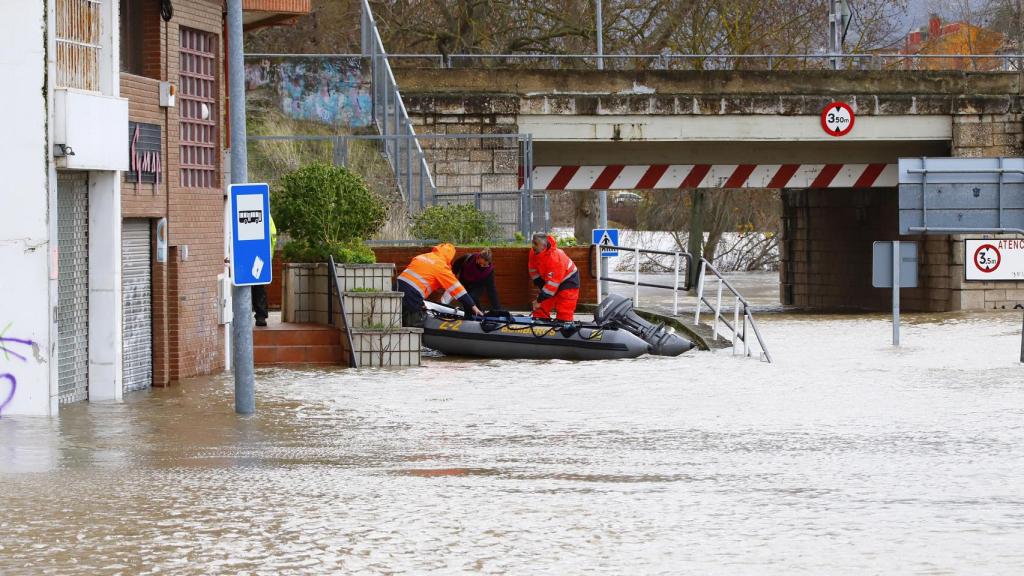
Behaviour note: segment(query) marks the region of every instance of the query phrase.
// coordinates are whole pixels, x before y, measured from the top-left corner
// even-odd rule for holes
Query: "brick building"
[[[225,216],[227,121],[223,0],[191,0],[187,1],[119,0],[121,17],[121,93],[129,102],[130,171],[123,173],[121,201],[123,222],[125,380],[126,388],[164,385],[177,379],[222,371],[225,366],[225,328],[220,307],[225,272]],[[245,0],[245,28],[276,24],[309,10],[309,0]],[[132,243],[149,242],[150,294],[145,293],[146,262],[130,263],[133,254],[146,259],[145,250],[133,250]],[[132,282],[139,284],[140,302],[132,302]],[[157,237],[166,238],[167,252],[157,252]],[[147,295],[151,307],[148,320],[145,316]],[[131,278],[128,272],[138,267],[140,274]],[[151,346],[146,346],[147,331],[151,336]],[[146,354],[151,354],[151,366],[147,367]]]

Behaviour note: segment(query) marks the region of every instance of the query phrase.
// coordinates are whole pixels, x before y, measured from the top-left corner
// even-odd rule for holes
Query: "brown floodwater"
[[[588,574],[1024,574],[1024,370],[1019,363],[1020,315],[909,316],[899,351],[889,347],[890,327],[885,315],[827,316],[766,314],[758,318],[776,362],[771,365],[721,352],[691,352],[680,357],[581,363],[427,359],[423,367],[400,370],[258,369],[258,415],[245,419],[233,415],[231,375],[191,380],[176,387],[132,394],[122,403],[82,403],[65,407],[58,419],[0,417],[0,574],[248,574],[399,573]]]

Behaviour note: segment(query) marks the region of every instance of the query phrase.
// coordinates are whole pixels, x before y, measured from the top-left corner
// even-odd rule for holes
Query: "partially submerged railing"
[[[602,268],[604,259],[601,255],[602,245],[592,244],[591,265],[591,276],[597,278],[597,300],[599,304],[603,300],[602,287],[602,281],[624,284],[632,284],[634,288],[633,306],[639,307],[640,298],[639,287],[645,287],[665,289],[673,291],[673,315],[678,315],[680,292],[686,293],[690,288],[689,284],[690,270],[692,266],[692,257],[689,253],[677,251],[663,251],[620,246],[604,247],[632,253],[634,257],[633,281],[625,280],[604,275],[608,272]],[[644,282],[640,281],[640,254],[651,254],[665,256],[674,256],[674,281],[672,285]],[[682,276],[682,285],[679,284]],[[681,267],[685,262],[685,268]]]
[[[761,357],[768,362],[772,362],[770,354],[758,329],[748,302],[739,293],[706,259],[701,258],[700,262],[701,266],[697,288],[697,300],[694,321],[696,325],[700,325],[700,318],[703,305],[707,305],[714,313],[713,328],[713,340],[718,338],[720,321],[732,334],[733,353],[736,353],[739,342],[743,343],[743,356],[750,356],[751,352],[747,328],[748,323],[756,337],[761,353]],[[734,313],[733,324],[729,323],[722,314],[723,306],[723,288],[727,289],[734,298]],[[713,304],[704,297],[704,292],[706,277],[709,272],[718,279],[715,303]]]
[[[338,271],[333,256],[329,256],[328,261],[327,306],[328,324],[334,326],[334,301],[333,294],[336,292],[338,296],[339,308],[342,323],[344,324],[344,328],[343,332],[347,342],[347,346],[349,354],[349,366],[352,368],[358,368],[358,362],[351,330],[351,323],[344,304],[344,291],[338,277]]]

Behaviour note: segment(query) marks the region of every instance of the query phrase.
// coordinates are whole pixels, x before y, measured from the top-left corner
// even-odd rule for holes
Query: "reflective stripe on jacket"
[[[531,279],[541,290],[537,301],[542,301],[555,295],[559,290],[579,287],[579,274],[576,266],[563,250],[558,248],[555,238],[549,234],[547,238],[549,247],[538,254],[532,249],[530,250],[528,264]],[[536,282],[537,278],[543,282]]]
[[[455,300],[469,297],[467,291],[458,280],[452,271],[451,264],[455,254],[455,246],[445,243],[434,247],[430,253],[423,254],[416,256],[405,270],[399,275],[398,279],[416,288],[421,294],[425,298],[435,291],[443,290],[442,303],[447,304]]]

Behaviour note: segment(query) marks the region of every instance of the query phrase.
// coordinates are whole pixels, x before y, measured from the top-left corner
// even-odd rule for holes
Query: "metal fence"
[[[411,189],[400,194],[408,215],[415,215],[431,205],[470,204],[494,215],[505,239],[513,239],[518,233],[527,238],[532,231],[550,229],[550,203],[548,194],[532,192],[532,139],[527,135],[514,134],[502,135],[422,134],[417,135],[261,135],[248,137],[248,145],[255,148],[250,152],[250,171],[255,179],[274,182],[286,172],[313,161],[323,161],[355,169],[380,193],[395,189],[400,173],[394,173],[383,159],[390,149],[408,149],[410,141],[416,140],[421,147],[426,170],[437,173],[438,185],[426,185],[426,180],[415,179]],[[452,160],[455,155],[468,156],[476,151],[493,157],[486,161]],[[495,154],[514,154],[514,163],[499,168]],[[488,176],[498,179],[504,186],[495,187],[486,181]],[[280,146],[278,150],[267,150],[267,146]]]
[[[1024,54],[906,54],[894,53],[816,54],[684,54],[680,53],[644,54],[470,54],[393,53],[386,56],[390,66],[442,68],[465,68],[498,67],[557,69],[598,69],[598,62],[602,61],[604,69],[613,70],[649,69],[654,70],[727,70],[740,69],[763,70],[827,70],[837,67],[846,70],[919,70],[1024,71]],[[361,56],[357,54],[252,54],[247,57],[285,57],[306,58],[336,56]]]
[[[511,240],[516,238],[517,232],[523,239],[528,239],[533,231],[550,230],[551,226],[549,200],[546,193],[528,193],[524,190],[514,191],[467,192],[459,193],[439,193],[435,198],[434,204],[439,205],[462,204],[471,204],[480,210],[494,215],[503,239]]]

